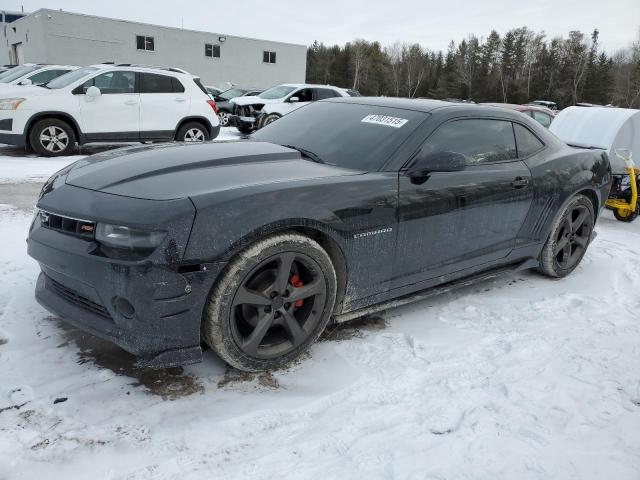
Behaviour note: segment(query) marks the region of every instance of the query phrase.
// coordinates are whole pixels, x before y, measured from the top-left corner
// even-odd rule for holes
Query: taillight
[[[212,100],[207,100],[207,102],[212,108],[216,114],[218,113],[218,109],[216,104],[214,100],[210,99]]]

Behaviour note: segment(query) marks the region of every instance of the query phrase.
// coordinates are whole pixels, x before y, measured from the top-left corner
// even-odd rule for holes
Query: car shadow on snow
[[[131,145],[130,143],[108,144],[103,144],[98,143],[92,144],[83,145],[75,149],[71,156],[80,155],[84,156],[99,153],[117,148],[125,147]],[[40,156],[24,147],[13,146],[9,145],[2,145],[0,148],[0,155],[10,157],[37,158],[41,158],[46,159],[47,157]]]
[[[65,341],[57,347],[65,347],[72,343],[76,345],[79,350],[77,363],[82,364],[91,363],[99,367],[109,369],[115,374],[130,377],[133,381],[129,384],[133,387],[143,386],[151,394],[159,396],[166,400],[173,400],[198,393],[203,393],[205,389],[204,385],[195,377],[185,373],[182,367],[159,369],[139,368],[135,366],[136,357],[132,355],[113,344],[68,325],[61,320],[55,319],[56,325],[60,328]]]

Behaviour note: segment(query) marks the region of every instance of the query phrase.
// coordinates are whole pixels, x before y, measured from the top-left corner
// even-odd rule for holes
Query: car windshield
[[[336,102],[324,100],[298,109],[259,130],[251,136],[254,140],[269,142],[293,148],[302,152],[304,156],[317,161],[346,168],[367,171],[377,171],[387,162],[398,148],[428,115],[423,112],[385,107]]]
[[[288,94],[295,90],[295,87],[281,85],[279,86],[273,87],[269,89],[258,95],[259,98],[268,99],[277,99],[285,97]]]
[[[15,80],[20,78],[25,75],[41,68],[41,66],[33,65],[25,65],[16,67],[6,72],[0,76],[0,83],[9,83]]]
[[[244,91],[239,89],[230,89],[228,90],[223,92],[218,95],[220,97],[224,99],[225,100],[230,100],[244,94]]]
[[[83,78],[88,75],[100,70],[95,67],[84,67],[67,73],[56,78],[46,84],[46,87],[52,89],[58,89],[66,87],[71,84]]]

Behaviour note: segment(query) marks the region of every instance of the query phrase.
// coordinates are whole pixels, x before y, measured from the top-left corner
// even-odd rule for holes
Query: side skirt
[[[540,263],[535,259],[528,259],[519,263],[482,272],[472,276],[457,280],[413,294],[408,295],[367,307],[341,314],[334,315],[334,319],[337,323],[341,323],[374,313],[430,298],[445,293],[451,292],[471,285],[498,277],[506,274],[537,267]]]

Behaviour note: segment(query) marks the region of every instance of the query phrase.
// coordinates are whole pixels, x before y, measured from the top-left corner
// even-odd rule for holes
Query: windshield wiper
[[[317,163],[321,164],[325,164],[326,162],[321,159],[317,154],[309,150],[307,150],[303,148],[291,145],[281,145],[284,147],[296,150],[302,154],[305,157]]]

